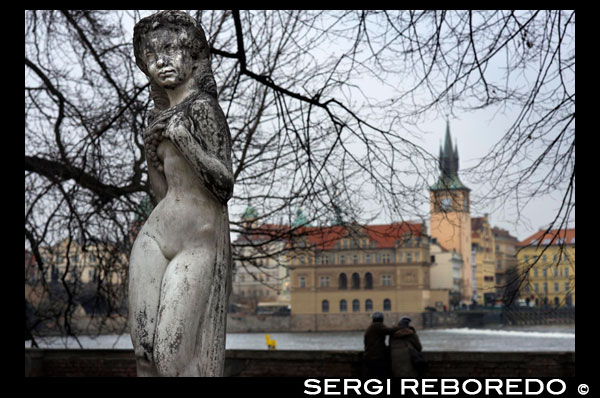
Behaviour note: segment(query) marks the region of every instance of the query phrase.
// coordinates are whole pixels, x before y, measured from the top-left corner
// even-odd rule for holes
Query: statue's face
[[[153,80],[158,83],[161,87],[173,89],[185,83],[191,78],[194,67],[194,63],[187,49],[180,46],[178,36],[187,34],[184,32],[176,32],[166,29],[159,29],[150,33],[147,38],[145,56],[148,72]]]

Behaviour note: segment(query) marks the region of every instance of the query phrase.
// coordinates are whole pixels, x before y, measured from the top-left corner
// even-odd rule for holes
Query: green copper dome
[[[305,217],[301,209],[299,208],[298,208],[295,219],[292,223],[292,227],[294,228],[302,226],[310,226],[308,219]]]

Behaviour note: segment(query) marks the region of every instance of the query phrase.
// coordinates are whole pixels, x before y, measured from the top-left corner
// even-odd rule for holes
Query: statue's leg
[[[212,283],[215,257],[215,247],[208,244],[201,247],[185,250],[176,255],[169,264],[163,278],[161,299],[155,341],[155,360],[159,373],[164,376],[205,376],[200,374],[199,358],[200,352],[198,335],[203,327],[214,327],[210,325],[202,325],[207,307]]]
[[[154,349],[155,327],[157,322],[162,276],[168,264],[168,260],[164,256],[154,239],[149,236],[144,232],[140,232],[133,246],[130,258],[129,281],[129,325],[137,364],[138,376],[158,376],[154,361]]]

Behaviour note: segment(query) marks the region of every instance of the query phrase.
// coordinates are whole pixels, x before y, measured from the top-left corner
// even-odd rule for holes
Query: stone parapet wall
[[[264,332],[268,333],[281,332],[290,332],[290,315],[264,315],[242,314],[228,314],[227,319],[227,333],[243,333]]]
[[[324,331],[364,331],[372,322],[372,314],[368,313],[336,313],[330,314],[291,314],[290,331],[295,332]],[[384,324],[391,326],[398,323],[402,316],[408,316],[412,319],[411,326],[420,329],[422,325],[422,317],[421,313],[389,313],[385,312]]]
[[[575,376],[575,352],[423,352],[429,364],[428,373],[423,377],[438,378],[479,377],[512,377],[516,378],[537,377],[550,377],[563,378]],[[225,376],[269,377],[273,376],[354,378],[363,376],[362,351],[307,351],[227,350],[225,365]],[[132,377],[136,375],[135,361],[132,350],[77,350],[25,349],[25,376],[89,376],[112,377]]]

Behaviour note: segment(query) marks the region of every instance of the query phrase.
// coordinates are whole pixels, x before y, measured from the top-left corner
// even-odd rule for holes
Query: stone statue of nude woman
[[[129,298],[129,323],[136,359],[138,376],[222,376],[224,366],[226,314],[231,281],[231,254],[227,203],[233,192],[233,179],[231,161],[231,137],[225,117],[218,103],[216,86],[210,65],[210,52],[203,30],[195,20],[183,11],[164,11],[140,20],[134,28],[134,52],[137,65],[149,78],[155,107],[151,112],[144,138],[150,185],[157,204],[136,238],[130,257]]]

